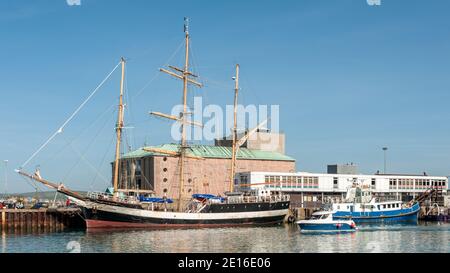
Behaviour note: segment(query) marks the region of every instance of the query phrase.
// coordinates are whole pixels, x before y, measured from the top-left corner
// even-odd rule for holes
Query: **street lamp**
[[[384,174],[386,174],[386,153],[388,149],[387,147],[383,147],[382,149],[384,152]]]
[[[7,170],[8,160],[4,160],[5,168],[4,172],[5,180],[5,198],[7,194],[7,192],[8,178],[7,174]]]

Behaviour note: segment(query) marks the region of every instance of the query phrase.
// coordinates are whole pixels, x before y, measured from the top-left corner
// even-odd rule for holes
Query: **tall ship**
[[[189,68],[189,44],[190,40],[188,19],[185,17],[185,60],[183,68],[171,66],[167,69],[159,70],[183,82],[182,97],[183,112],[178,116],[169,115],[157,112],[150,113],[156,116],[173,120],[180,123],[181,135],[181,141],[177,152],[154,148],[152,152],[179,158],[178,168],[179,192],[176,202],[165,195],[161,197],[118,189],[120,150],[124,125],[124,104],[123,100],[124,92],[125,58],[121,59],[122,76],[121,77],[118,116],[116,127],[116,140],[115,158],[113,166],[113,190],[109,192],[90,192],[85,196],[71,190],[65,186],[45,179],[41,176],[39,170],[32,174],[21,169],[15,170],[21,175],[43,184],[67,196],[80,207],[88,229],[97,228],[144,228],[211,227],[262,225],[280,224],[288,214],[290,203],[289,196],[279,192],[275,193],[267,189],[250,190],[242,191],[235,189],[234,181],[238,148],[255,132],[267,122],[264,122],[257,127],[245,133],[244,138],[238,139],[237,128],[237,109],[239,86],[239,65],[236,66],[234,101],[234,125],[232,131],[232,156],[230,164],[230,189],[221,196],[197,193],[187,197],[184,188],[184,178],[185,158],[191,158],[202,159],[190,153],[190,147],[187,142],[186,133],[186,126],[203,126],[187,119],[189,115],[187,106],[188,86],[202,87],[202,84],[196,81],[197,76],[192,73]]]

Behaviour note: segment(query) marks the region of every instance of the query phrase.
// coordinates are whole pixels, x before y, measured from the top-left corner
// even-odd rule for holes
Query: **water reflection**
[[[2,252],[67,252],[66,246],[70,242],[74,241],[80,244],[81,252],[129,252],[133,253],[148,252],[168,253],[172,252],[191,253],[223,252],[228,253],[273,253],[311,253],[322,252],[329,253],[366,252],[450,252],[450,224],[422,223],[418,225],[381,225],[375,226],[363,225],[357,232],[345,233],[301,233],[296,225],[286,225],[275,227],[204,229],[156,230],[110,230],[51,232],[35,232],[30,233],[18,232],[14,233],[2,232]]]

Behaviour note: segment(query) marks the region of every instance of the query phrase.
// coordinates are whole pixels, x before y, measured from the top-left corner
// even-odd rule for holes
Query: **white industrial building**
[[[447,195],[448,185],[448,178],[443,176],[411,175],[376,174],[372,175],[354,174],[324,173],[314,173],[304,172],[290,173],[268,172],[246,172],[238,174],[236,178],[239,184],[243,188],[256,188],[265,187],[275,191],[279,191],[291,194],[291,205],[294,207],[315,207],[326,202],[342,200],[345,196],[347,190],[352,184],[356,182],[360,184],[370,186],[376,196],[395,197],[405,201],[410,200],[431,188],[441,190],[444,195]]]

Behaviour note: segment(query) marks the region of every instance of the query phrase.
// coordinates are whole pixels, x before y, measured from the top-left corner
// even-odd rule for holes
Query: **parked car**
[[[34,205],[33,206],[31,209],[35,209],[48,208],[49,206],[49,204],[44,202],[39,202]]]

